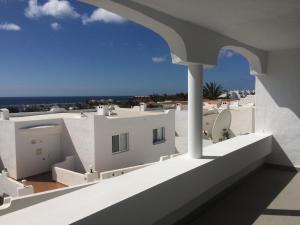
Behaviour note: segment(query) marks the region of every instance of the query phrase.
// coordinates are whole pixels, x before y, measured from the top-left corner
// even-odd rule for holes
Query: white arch
[[[138,23],[152,30],[165,39],[171,50],[172,62],[179,64],[192,64],[215,65],[217,61],[217,57],[220,49],[224,47],[235,50],[245,56],[249,60],[251,67],[251,73],[256,75],[265,73],[267,64],[267,54],[265,51],[258,49],[225,36],[214,31],[185,21],[149,7],[139,2],[128,0],[79,0],[96,6],[101,7]]]
[[[175,63],[181,63],[187,61],[187,53],[186,46],[184,41],[178,32],[174,29],[172,25],[177,23],[173,18],[167,15],[132,1],[116,0],[79,0],[105,9],[115,13],[121,16],[129,19],[144,26],[145,27],[150,29],[162,37],[166,41],[170,48],[171,52],[172,62]]]
[[[225,47],[221,48],[219,52],[223,49],[231,50],[240,54],[245,57],[248,61],[250,69],[250,74],[255,76],[259,75],[263,75],[264,73],[261,61],[259,57],[255,54],[249,50],[243,47],[235,46],[223,46]]]

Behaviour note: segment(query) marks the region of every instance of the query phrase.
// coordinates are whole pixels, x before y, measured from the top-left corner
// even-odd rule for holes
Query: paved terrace
[[[292,171],[286,171],[267,167],[263,167],[244,179],[235,186],[220,196],[215,200],[198,209],[175,225],[253,225],[293,225],[300,224],[300,193],[299,189],[300,185],[300,174]]]
[[[57,189],[61,188],[66,187],[66,186],[53,180],[52,179],[52,175],[49,171],[49,173],[45,173],[41,174],[26,178],[26,185],[32,185],[35,193],[43,192]]]

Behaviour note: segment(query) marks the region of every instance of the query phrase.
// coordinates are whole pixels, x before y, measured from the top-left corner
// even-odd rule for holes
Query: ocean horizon
[[[42,104],[53,104],[74,103],[80,103],[85,102],[89,100],[99,100],[103,99],[105,100],[109,99],[118,100],[125,100],[129,98],[131,96],[51,96],[53,97],[48,96],[42,97],[0,97],[0,105],[1,107],[6,106],[27,105]]]

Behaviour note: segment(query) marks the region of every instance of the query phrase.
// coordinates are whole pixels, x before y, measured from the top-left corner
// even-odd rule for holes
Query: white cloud
[[[234,57],[235,52],[229,49],[227,49],[223,48],[223,50],[222,48],[219,54],[220,57],[231,58],[233,55]]]
[[[45,4],[41,5],[39,5],[37,0],[29,0],[28,2],[28,6],[25,10],[25,16],[29,17],[30,18],[37,18],[43,16],[52,16],[56,18],[63,18],[67,17],[72,18],[76,18],[80,17],[80,16],[71,5],[67,0],[48,0]]]
[[[62,29],[62,27],[59,23],[55,22],[53,23],[51,23],[50,27],[51,25],[51,27],[54,31],[58,31]]]
[[[152,57],[153,64],[154,63],[162,63],[166,61],[166,58],[164,57]]]
[[[0,30],[13,31],[20,31],[21,29],[22,28],[18,25],[13,23],[0,23]]]
[[[82,18],[82,23],[85,25],[89,23],[96,22],[113,23],[123,23],[127,20],[126,19],[120,16],[108,11],[104,9],[99,8],[99,9],[94,10],[92,14],[89,16],[84,15]]]

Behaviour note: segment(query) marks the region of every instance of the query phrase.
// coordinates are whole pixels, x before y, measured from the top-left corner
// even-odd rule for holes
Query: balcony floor
[[[291,225],[300,224],[300,173],[289,171],[285,171],[267,167],[263,167],[246,178],[220,196],[215,200],[205,206],[198,209],[176,224],[177,225],[187,224],[192,225],[278,225]]]
[[[35,193],[43,192],[57,189],[62,188],[67,186],[52,180],[52,175],[49,171],[49,173],[45,173],[41,174],[26,178],[26,185],[32,185]]]

